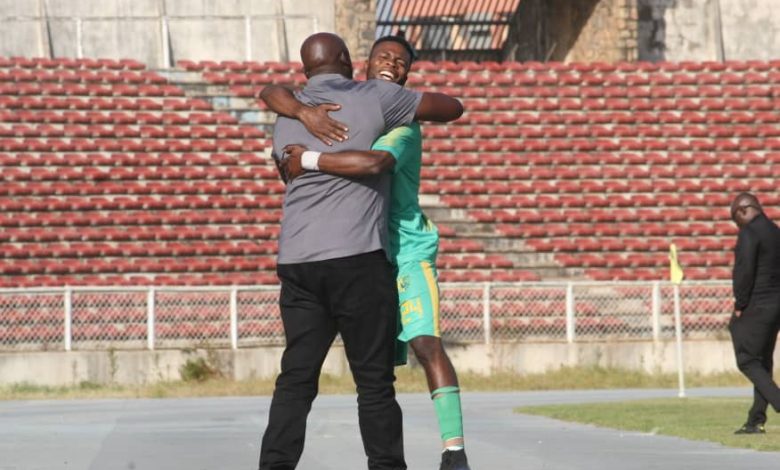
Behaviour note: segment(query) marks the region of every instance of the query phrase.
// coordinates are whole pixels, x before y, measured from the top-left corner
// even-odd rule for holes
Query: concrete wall
[[[376,0],[335,0],[335,6],[336,30],[345,40],[350,50],[353,60],[365,60],[368,56],[376,35]]]
[[[227,377],[237,380],[275,376],[278,372],[283,347],[268,347],[255,349],[195,351],[186,350],[128,351],[89,351],[10,353],[0,354],[0,384],[25,383],[54,386],[59,385],[76,385],[83,382],[129,384],[144,384],[180,380],[180,368],[189,360],[202,357],[215,366]],[[346,362],[340,349],[334,347],[325,363],[322,371],[335,375],[347,373]]]
[[[513,16],[503,54],[504,60],[521,61],[543,61],[547,53],[545,9],[545,0],[522,0],[515,15]]]
[[[251,21],[251,39],[249,46],[251,60],[274,60],[278,61],[299,60],[299,47],[305,37],[316,31],[335,31],[335,0],[47,0],[47,16],[93,17],[98,19],[84,20],[82,28],[83,57],[118,58],[130,58],[140,60],[155,68],[163,64],[161,16],[227,16],[264,15]],[[247,56],[247,45],[244,20],[223,18],[170,18],[169,26],[170,48],[172,60],[186,59],[199,60],[245,60]],[[77,53],[77,28],[73,20],[50,20],[48,26],[39,21],[26,21],[4,22],[0,32],[0,55],[45,56],[49,54],[49,43],[53,57],[75,57]],[[41,16],[43,12],[43,0],[0,0],[0,17]],[[283,21],[276,17],[282,15],[289,16]],[[107,17],[121,17],[118,21]]]
[[[45,38],[45,32],[39,21],[31,20],[24,21],[0,22],[0,56],[44,56],[47,49]],[[42,0],[21,1],[15,0],[0,0],[0,17],[16,16],[21,17],[34,17],[39,16]]]
[[[633,0],[579,0],[575,1],[559,0],[549,1],[548,22],[550,47],[555,46],[550,60],[570,62],[613,62],[634,59],[630,51],[634,51],[633,43],[636,37],[633,25],[635,21],[635,8]]]
[[[726,59],[760,59],[767,60],[780,58],[780,3],[776,0],[722,0],[722,11],[723,37]]]
[[[522,2],[514,19],[508,42],[505,48],[505,56],[511,60],[524,60],[578,62],[603,62],[630,61],[636,59],[636,0],[528,0]]]
[[[524,0],[515,19],[505,53],[508,60],[603,61],[609,62],[620,61],[647,60],[651,61],[776,59],[780,57],[780,2],[776,0]]]
[[[266,347],[253,349],[197,351],[169,350],[147,351],[91,351],[8,353],[0,354],[0,384],[27,383],[41,385],[75,385],[85,381],[96,383],[143,384],[180,379],[179,368],[193,357],[203,357],[220,369],[225,376],[238,380],[273,377],[278,373],[282,347]],[[487,374],[496,371],[510,371],[520,373],[537,373],[557,369],[563,366],[593,366],[612,367],[651,372],[676,373],[676,348],[673,342],[637,341],[633,342],[553,343],[503,343],[467,345],[448,345],[447,350],[458,370]],[[685,370],[690,372],[711,373],[736,371],[731,342],[724,340],[692,340],[684,343]],[[333,375],[347,374],[349,370],[342,348],[335,345],[326,360],[323,371]],[[780,349],[776,354],[776,363],[780,362]]]
[[[646,18],[640,20],[640,28],[644,30],[651,28],[655,31],[654,38],[642,33],[639,41],[640,57],[653,60],[681,61],[686,60],[700,61],[709,60],[745,60],[752,59],[767,60],[780,58],[780,9],[777,0],[640,0],[640,10],[644,5],[647,15],[656,16],[652,23]],[[643,22],[652,26],[642,26]]]

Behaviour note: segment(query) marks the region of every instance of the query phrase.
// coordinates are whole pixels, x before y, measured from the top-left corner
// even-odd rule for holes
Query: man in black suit
[[[739,228],[733,273],[734,311],[729,327],[739,369],[754,385],[754,400],[746,423],[735,433],[740,434],[759,434],[765,432],[766,412],[769,404],[780,413],[780,389],[772,378],[773,356],[780,325],[780,228],[766,217],[757,198],[749,193],[741,193],[732,201],[731,216]]]

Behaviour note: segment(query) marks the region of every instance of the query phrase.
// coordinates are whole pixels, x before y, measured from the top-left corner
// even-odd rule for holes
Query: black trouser
[[[754,399],[753,404],[749,412],[747,424],[752,425],[764,424],[767,420],[766,411],[769,403],[778,412],[780,412],[780,389],[773,380],[773,356],[778,334],[780,327],[780,304],[779,303],[765,304],[752,305],[745,310],[739,318],[732,316],[729,326],[736,357],[738,368],[754,384]]]
[[[259,468],[263,470],[286,470],[295,468],[303,451],[307,415],[318,392],[318,381],[322,365],[336,334],[340,333],[353,377],[357,386],[359,425],[370,470],[406,470],[403,452],[401,410],[395,399],[394,378],[394,339],[397,329],[398,297],[394,270],[382,251],[343,258],[298,264],[278,265],[277,272],[281,281],[280,304],[286,339],[286,346],[269,413],[269,421],[263,437]]]

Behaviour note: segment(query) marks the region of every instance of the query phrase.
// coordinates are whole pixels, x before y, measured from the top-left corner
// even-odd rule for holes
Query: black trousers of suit
[[[748,414],[747,424],[752,425],[764,424],[767,419],[766,413],[768,405],[772,405],[775,411],[780,412],[780,389],[773,380],[773,356],[780,327],[780,302],[773,302],[764,304],[750,305],[739,318],[732,316],[729,326],[736,357],[738,368],[754,384],[754,400]]]
[[[318,391],[318,380],[325,357],[337,333],[341,335],[349,365],[357,388],[359,425],[369,470],[403,470],[407,468],[404,460],[402,430],[402,412],[395,398],[394,379],[394,349],[397,330],[398,300],[395,272],[382,251],[348,257],[308,263],[278,265],[277,272],[281,282],[280,306],[286,339],[286,345],[270,408],[268,425],[263,436],[259,470],[291,470],[295,468],[303,451],[307,416]]]

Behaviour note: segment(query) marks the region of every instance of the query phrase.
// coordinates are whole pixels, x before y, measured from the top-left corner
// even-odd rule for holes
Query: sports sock
[[[461,404],[459,388],[455,386],[447,386],[434,390],[431,394],[439,424],[441,436],[443,442],[456,438],[464,438],[463,431]]]

